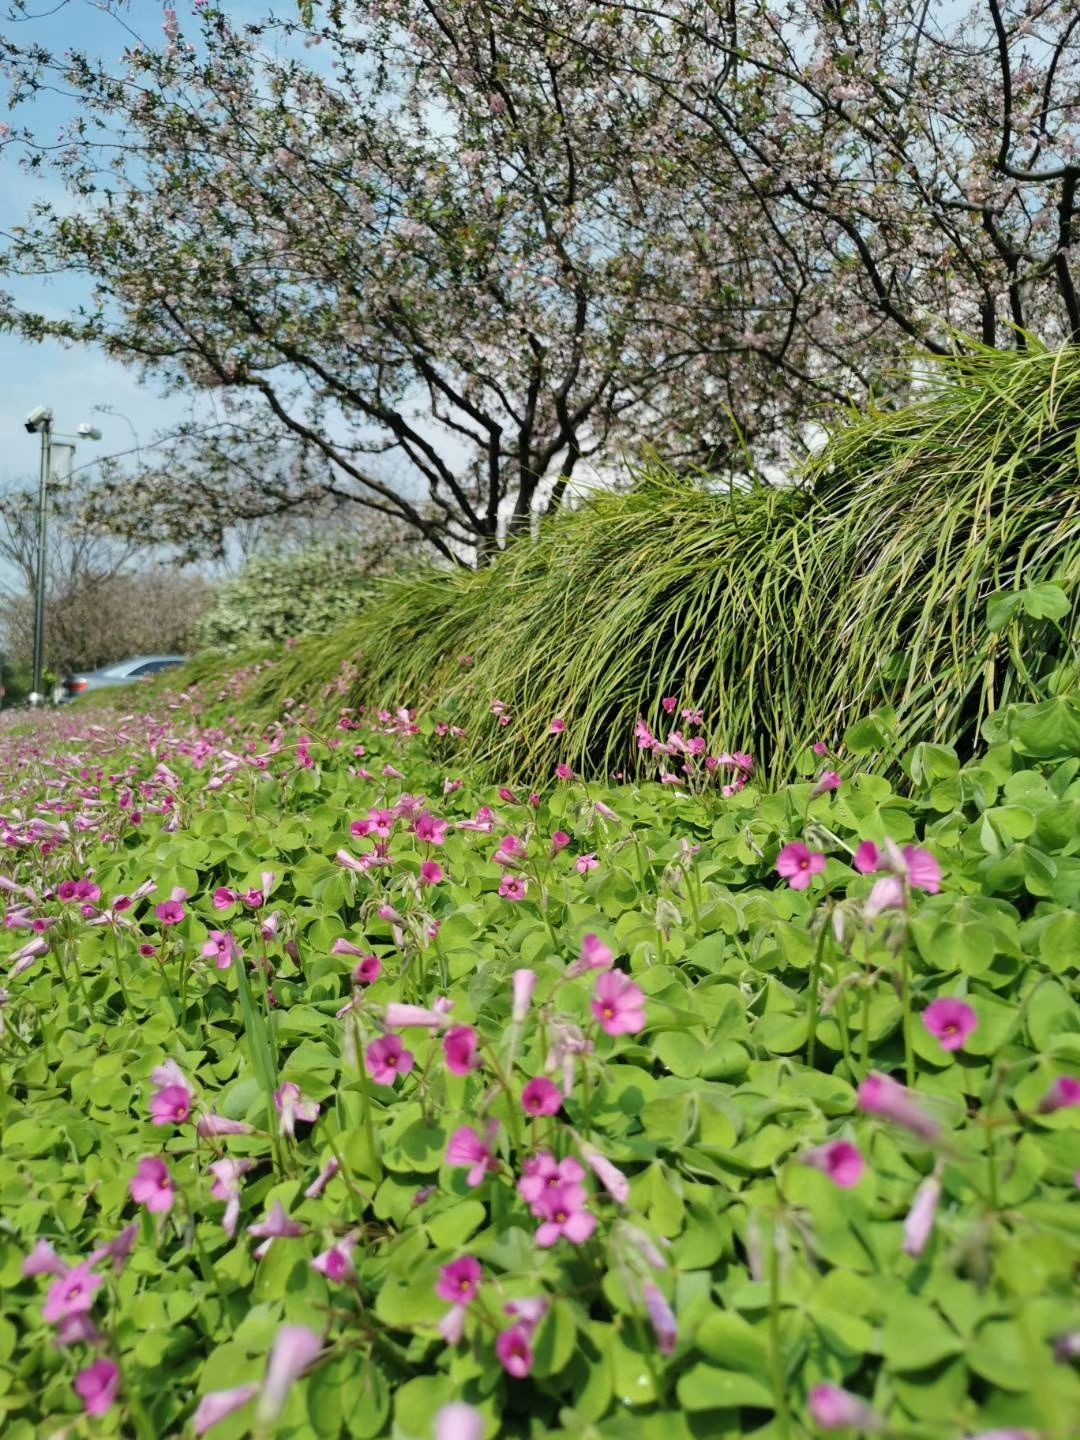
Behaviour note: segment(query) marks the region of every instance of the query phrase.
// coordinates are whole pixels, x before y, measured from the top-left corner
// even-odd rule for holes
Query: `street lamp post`
[[[37,557],[36,562],[33,655],[33,704],[43,703],[42,682],[44,663],[44,629],[46,582],[47,496],[51,475],[53,445],[53,413],[48,407],[38,406],[28,415],[24,426],[29,433],[41,433],[41,448],[37,527]],[[80,424],[77,433],[79,438],[97,440],[101,438],[101,431],[87,424]],[[75,437],[64,436],[71,444],[64,447],[73,455]]]

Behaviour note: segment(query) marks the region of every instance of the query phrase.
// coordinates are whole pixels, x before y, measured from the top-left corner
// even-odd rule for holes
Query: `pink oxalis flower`
[[[829,1384],[815,1386],[810,1392],[809,1405],[811,1416],[817,1426],[825,1430],[849,1428],[867,1431],[881,1430],[883,1422],[880,1417],[861,1399],[840,1387]]]
[[[492,1149],[492,1142],[498,1128],[498,1121],[492,1121],[489,1125],[484,1139],[470,1126],[461,1127],[451,1136],[446,1153],[446,1164],[456,1167],[468,1167],[467,1184],[474,1188],[481,1184],[486,1174],[496,1170],[498,1164]]]
[[[839,1140],[829,1142],[802,1155],[802,1162],[820,1170],[841,1188],[851,1188],[858,1184],[865,1170],[865,1162],[858,1148],[850,1142]]]
[[[402,1040],[397,1035],[386,1035],[374,1041],[368,1046],[365,1056],[365,1064],[368,1072],[377,1084],[392,1085],[399,1074],[407,1074],[414,1068],[415,1058],[412,1052],[404,1048]]]
[[[518,1324],[501,1333],[496,1342],[496,1354],[505,1371],[511,1376],[519,1379],[527,1377],[533,1368],[534,1359],[530,1341],[531,1337],[525,1326]]]
[[[792,842],[783,847],[777,856],[776,869],[780,876],[787,879],[792,889],[800,890],[808,888],[813,877],[825,870],[826,858],[823,853],[811,851],[806,845],[800,842]]]
[[[477,1032],[470,1026],[457,1026],[446,1031],[443,1040],[444,1055],[447,1067],[451,1072],[459,1076],[468,1074],[479,1065]]]
[[[922,1014],[922,1020],[928,1032],[937,1039],[944,1050],[951,1051],[962,1049],[978,1023],[976,1013],[970,1005],[958,998],[942,997],[930,1003]]]
[[[592,1013],[609,1036],[639,1033],[645,1027],[644,995],[640,988],[620,971],[611,970],[600,975],[597,980],[592,1005]]]
[[[523,1088],[521,1103],[526,1114],[533,1116],[550,1116],[556,1114],[562,1106],[563,1100],[562,1093],[554,1083],[544,1077],[538,1077],[529,1081]]]
[[[476,1259],[470,1256],[465,1256],[441,1268],[436,1287],[436,1293],[439,1298],[451,1304],[469,1305],[475,1298],[482,1278],[482,1267]]]
[[[934,1140],[939,1132],[939,1124],[920,1107],[912,1094],[905,1086],[878,1072],[871,1072],[863,1081],[857,1093],[857,1103],[864,1112],[889,1120],[925,1140]]]
[[[132,1200],[145,1206],[149,1213],[168,1213],[174,1204],[175,1193],[170,1173],[165,1162],[157,1157],[146,1157],[141,1160],[129,1185]]]
[[[119,1391],[120,1373],[116,1363],[102,1356],[78,1373],[74,1382],[74,1388],[83,1402],[85,1412],[91,1416],[103,1416],[112,1406]]]

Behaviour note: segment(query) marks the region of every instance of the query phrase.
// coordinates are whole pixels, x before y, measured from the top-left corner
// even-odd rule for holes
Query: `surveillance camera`
[[[47,406],[36,406],[25,419],[25,429],[30,433],[35,433],[45,424],[52,420],[52,411]]]

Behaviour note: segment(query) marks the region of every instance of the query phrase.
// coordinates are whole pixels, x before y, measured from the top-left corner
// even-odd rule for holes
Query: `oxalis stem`
[[[809,1013],[809,1022],[807,1052],[807,1066],[814,1069],[816,1052],[816,1030],[819,1016],[820,996],[820,979],[828,928],[828,915],[824,914],[822,920],[810,976]]]
[[[383,1174],[374,1126],[368,1080],[365,1064],[363,1041],[358,1020],[353,1018],[358,1076],[361,1094],[362,1117],[375,1174],[376,1183],[381,1183]]]
[[[785,1370],[781,1345],[780,1322],[780,1258],[778,1240],[778,1222],[774,1222],[770,1245],[769,1268],[769,1341],[771,1378],[774,1397],[778,1440],[789,1440],[790,1430],[790,1413],[787,1399]]]

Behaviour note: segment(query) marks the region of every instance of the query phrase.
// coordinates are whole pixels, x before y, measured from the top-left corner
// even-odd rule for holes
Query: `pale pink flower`
[[[68,1272],[68,1266],[60,1259],[50,1242],[43,1240],[38,1240],[32,1252],[23,1261],[21,1273],[24,1278],[47,1274],[57,1277],[64,1277]]]
[[[311,1199],[318,1198],[322,1193],[331,1179],[339,1172],[340,1164],[338,1160],[332,1157],[324,1166],[314,1181],[306,1188],[304,1193],[306,1198]]]
[[[919,1187],[910,1210],[904,1221],[904,1241],[903,1248],[906,1254],[913,1257],[921,1256],[931,1235],[942,1188],[940,1180],[936,1174],[929,1176]]]
[[[504,866],[513,865],[526,855],[526,847],[522,841],[513,835],[507,834],[501,840],[498,848],[492,858],[494,863]]]
[[[800,890],[808,888],[814,875],[824,872],[827,857],[822,853],[812,851],[802,842],[792,842],[782,848],[777,857],[776,868],[780,876],[787,879],[792,889]]]
[[[119,1391],[120,1373],[116,1364],[107,1358],[101,1357],[79,1372],[74,1381],[74,1388],[81,1399],[86,1413],[91,1416],[103,1416],[112,1406]]]
[[[575,862],[575,870],[580,874],[585,874],[599,867],[599,862],[595,853],[590,853],[579,856]]]
[[[815,1387],[810,1391],[809,1404],[812,1419],[819,1428],[827,1430],[849,1428],[871,1431],[883,1429],[883,1419],[858,1397],[835,1385],[823,1384]]]
[[[594,934],[586,934],[582,940],[580,955],[567,969],[566,978],[574,978],[595,969],[605,970],[610,969],[614,962],[614,953]]]
[[[847,1141],[837,1140],[825,1144],[809,1151],[801,1157],[801,1162],[820,1170],[841,1188],[851,1188],[858,1184],[865,1170],[864,1159],[855,1145]]]
[[[247,1134],[253,1133],[253,1127],[248,1123],[229,1119],[213,1112],[208,1112],[199,1117],[195,1131],[200,1138],[212,1138],[226,1135]]]
[[[478,1035],[472,1026],[458,1026],[447,1030],[443,1038],[444,1055],[448,1069],[456,1075],[467,1075],[481,1063],[478,1056]]]
[[[284,1082],[274,1095],[274,1103],[280,1117],[281,1132],[290,1138],[295,1138],[295,1122],[314,1123],[320,1112],[319,1103],[304,1098],[299,1086],[292,1082]]]
[[[827,770],[820,775],[811,793],[811,798],[815,798],[823,794],[838,790],[842,783],[842,779],[838,772]]]
[[[872,1072],[862,1081],[857,1094],[857,1103],[864,1112],[890,1120],[925,1140],[934,1140],[937,1136],[940,1128],[937,1122],[920,1107],[909,1090],[889,1077],[878,1072]]]
[[[657,1339],[657,1347],[664,1356],[670,1355],[675,1348],[678,1340],[678,1330],[676,1318],[669,1304],[663,1294],[655,1284],[649,1282],[644,1285],[643,1292],[648,1315]]]
[[[397,1035],[386,1035],[374,1041],[368,1046],[365,1055],[365,1063],[367,1071],[377,1084],[392,1085],[397,1076],[409,1073],[414,1068],[415,1058],[412,1052],[404,1048],[402,1040]]]
[[[484,1440],[486,1426],[483,1414],[472,1406],[461,1402],[453,1402],[441,1408],[437,1413],[435,1419],[435,1440]]]
[[[237,1159],[227,1158],[209,1164],[208,1170],[214,1178],[210,1188],[211,1198],[225,1201],[226,1208],[222,1223],[226,1234],[231,1238],[235,1232],[240,1210],[240,1182],[244,1174],[254,1167],[255,1162],[250,1159]]]
[[[922,1014],[923,1023],[931,1035],[938,1039],[943,1049],[949,1052],[962,1049],[971,1033],[977,1028],[978,1021],[974,1009],[964,1001],[949,997],[941,997],[930,1003]]]
[[[322,1352],[322,1338],[304,1326],[284,1325],[278,1330],[268,1362],[267,1369],[259,1394],[256,1417],[257,1424],[263,1427],[271,1425],[280,1415],[292,1385]]]
[[[596,1218],[585,1208],[586,1202],[585,1190],[579,1185],[571,1183],[547,1187],[539,1194],[534,1207],[542,1218],[535,1237],[537,1245],[548,1249],[562,1237],[574,1244],[581,1244],[590,1238],[596,1228]]]
[[[639,1033],[645,1027],[644,996],[639,987],[620,971],[613,970],[602,973],[597,980],[591,1008],[595,1017],[609,1036]]]
[[[521,1025],[528,1015],[537,979],[535,972],[526,968],[521,968],[514,971],[512,979],[512,1024]]]
[[[361,957],[368,953],[344,938],[338,938],[332,944],[330,954],[338,956],[350,956]]]
[[[453,1002],[445,997],[438,997],[430,1009],[406,1003],[391,1002],[386,1005],[384,1013],[385,1024],[390,1028],[442,1028],[446,1025],[449,1012],[453,1006]]]
[[[175,1193],[170,1173],[164,1161],[155,1157],[146,1157],[141,1160],[129,1185],[132,1200],[145,1206],[149,1213],[169,1213],[175,1201]]]
[[[156,1091],[151,1097],[149,1106],[152,1124],[157,1126],[176,1125],[185,1123],[190,1117],[193,1101],[192,1093],[185,1084],[169,1084]]]
[[[906,868],[906,877],[911,886],[931,894],[939,893],[941,878],[941,867],[936,858],[927,850],[906,845],[902,852]]]
[[[581,1153],[586,1163],[603,1186],[617,1203],[625,1205],[629,1201],[630,1187],[628,1179],[620,1170],[597,1151],[590,1146],[581,1144]]]
[[[451,1137],[446,1150],[446,1164],[456,1167],[470,1167],[466,1179],[471,1188],[481,1184],[486,1174],[495,1171],[498,1165],[492,1149],[492,1142],[498,1128],[498,1121],[491,1121],[486,1132],[486,1139],[482,1139],[477,1132],[468,1126],[459,1128]]]
[[[566,1157],[558,1162],[550,1151],[542,1150],[534,1156],[525,1159],[522,1166],[522,1174],[517,1183],[518,1192],[529,1205],[534,1215],[540,1217],[541,1211],[537,1208],[541,1197],[546,1191],[562,1186],[575,1185],[583,1196],[584,1191],[581,1185],[585,1172],[580,1163],[572,1157]]]
[[[72,1315],[86,1313],[92,1308],[96,1292],[104,1282],[101,1277],[91,1272],[89,1261],[69,1269],[55,1281],[48,1291],[41,1315],[47,1323],[56,1324]]]
[[[500,897],[512,902],[518,902],[526,898],[528,887],[527,877],[516,875],[507,875],[501,880],[498,891]]]
[[[230,968],[232,961],[240,955],[240,951],[236,941],[229,933],[217,930],[211,930],[207,941],[202,948],[202,955],[206,958],[215,960],[217,969],[224,970]]]
[[[170,927],[182,923],[186,915],[183,903],[177,900],[171,900],[157,904],[155,908],[155,914],[160,924],[164,927]]]
[[[902,879],[889,873],[876,881],[862,908],[863,917],[868,921],[874,920],[886,910],[907,908],[907,895]]]
[[[458,1345],[464,1336],[468,1310],[465,1304],[454,1304],[439,1321],[438,1328],[440,1335],[446,1344],[452,1347]]]
[[[262,1239],[262,1244],[256,1247],[253,1253],[256,1258],[261,1260],[268,1252],[274,1239],[300,1237],[306,1233],[304,1225],[289,1218],[281,1202],[277,1201],[268,1215],[263,1221],[247,1227],[247,1233],[253,1237]]]
[[[251,1401],[258,1393],[259,1385],[249,1384],[228,1390],[209,1393],[202,1397],[193,1417],[194,1433],[199,1438],[225,1418]]]

